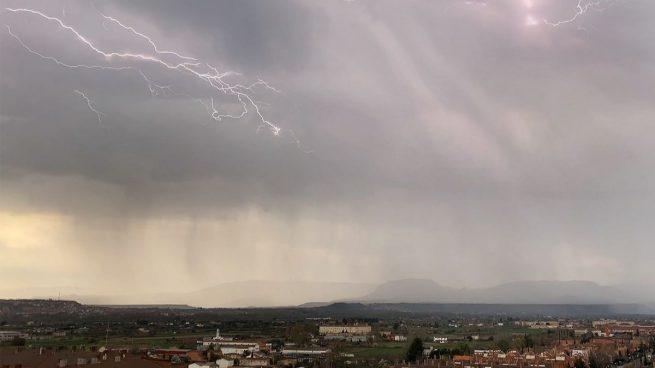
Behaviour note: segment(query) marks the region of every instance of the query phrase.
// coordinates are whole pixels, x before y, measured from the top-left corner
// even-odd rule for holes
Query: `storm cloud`
[[[583,279],[612,284],[652,281],[655,144],[655,96],[654,1],[622,1],[602,12],[589,12],[571,24],[525,26],[526,9],[520,1],[507,0],[482,3],[459,1],[250,1],[6,1],[1,5],[35,9],[63,19],[109,49],[145,46],[104,23],[96,8],[148,34],[161,45],[241,73],[247,81],[266,80],[283,93],[257,92],[264,114],[284,130],[280,138],[260,129],[253,113],[240,120],[213,121],[201,105],[185,96],[153,96],[135,71],[70,70],[30,54],[6,31],[0,35],[0,289],[65,285],[112,293],[130,283],[134,291],[171,291],[248,279],[375,282],[408,277],[432,278],[446,285],[476,287],[514,280]],[[50,21],[2,10],[0,20],[33,49],[71,63],[104,62]],[[568,19],[576,9],[569,0],[535,1],[534,17]],[[157,66],[143,65],[145,71],[202,99],[208,92],[189,84],[183,75],[164,73]],[[102,125],[74,89],[87,92],[104,115]],[[233,109],[236,103],[224,100],[222,108]]]

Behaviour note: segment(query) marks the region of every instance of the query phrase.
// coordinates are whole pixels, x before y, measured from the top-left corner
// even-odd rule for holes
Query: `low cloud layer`
[[[280,138],[258,128],[256,116],[215,122],[198,102],[183,96],[152,96],[145,81],[133,72],[70,70],[30,54],[6,31],[0,37],[0,289],[43,286],[75,286],[98,292],[117,292],[129,285],[136,291],[179,291],[231,281],[252,279],[373,282],[410,277],[431,278],[455,287],[480,287],[513,280],[582,279],[608,284],[643,282],[654,278],[651,215],[654,205],[655,128],[653,47],[655,3],[643,0],[622,1],[602,12],[593,11],[559,27],[526,24],[526,17],[568,19],[576,10],[569,1],[538,1],[529,9],[520,1],[469,2],[461,1],[244,1],[233,2],[99,1],[94,6],[158,40],[160,45],[242,73],[244,80],[265,79],[283,93],[257,92],[265,116],[283,129]],[[0,10],[0,20],[33,49],[72,63],[105,63],[51,21]],[[26,7],[61,18],[109,49],[145,47],[104,23],[92,3],[72,1],[5,1],[3,7]],[[163,73],[157,66],[143,65],[144,71],[201,99],[208,96],[181,75]],[[85,91],[104,115],[102,125],[74,89]],[[220,107],[229,111],[240,106],[225,98]]]

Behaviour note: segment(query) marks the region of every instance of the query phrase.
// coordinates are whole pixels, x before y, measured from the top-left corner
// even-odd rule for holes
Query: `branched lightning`
[[[104,115],[102,112],[98,111],[96,107],[95,102],[90,99],[85,93],[79,90],[75,89],[74,92],[79,95],[86,101],[88,108],[96,114],[97,118],[99,124],[102,124],[102,116]]]
[[[534,13],[537,8],[541,8],[546,5],[553,2],[552,0],[513,0],[523,8],[524,12],[524,25],[528,27],[535,27],[541,25],[546,25],[556,27],[577,22],[582,17],[591,11],[601,12],[616,4],[621,0],[577,0],[575,10],[573,14],[566,18],[554,21],[539,16]],[[468,5],[483,6],[485,7],[493,3],[487,0],[462,0],[464,4]],[[584,29],[584,27],[578,26],[578,29]]]
[[[123,70],[134,69],[131,67],[115,67],[99,65],[75,64],[69,64],[61,61],[54,57],[44,55],[34,50],[25,44],[23,40],[14,33],[12,31],[9,25],[6,25],[6,28],[10,36],[17,40],[17,41],[24,49],[30,53],[39,57],[45,60],[50,61],[60,66],[72,69],[76,69],[80,68],[87,69],[93,69],[116,70]]]
[[[161,55],[166,54],[173,55],[181,59],[193,61],[197,61],[197,59],[192,57],[182,55],[176,52],[172,51],[163,51],[159,49],[153,40],[149,37],[142,33],[137,31],[132,27],[124,24],[114,17],[108,16],[96,9],[101,16],[105,19],[110,21],[116,24],[122,28],[129,31],[134,34],[146,40],[152,47],[155,52]]]
[[[209,103],[185,93],[174,91],[172,86],[155,83],[139,68],[138,64],[131,64],[119,66],[76,64],[66,63],[52,56],[42,54],[30,47],[7,26],[8,33],[18,41],[21,46],[32,54],[63,67],[74,69],[79,68],[113,70],[129,70],[136,71],[146,82],[150,93],[154,96],[165,93],[192,98],[202,104],[207,110],[209,116],[216,121],[227,119],[241,119],[251,112],[255,114],[261,125],[268,128],[275,136],[279,136],[282,129],[264,116],[259,105],[254,98],[255,90],[259,87],[277,93],[282,93],[262,79],[250,84],[234,83],[228,81],[228,77],[240,77],[240,74],[230,71],[222,72],[215,67],[190,56],[186,56],[174,51],[162,50],[150,37],[130,26],[113,17],[100,13],[104,20],[102,24],[107,21],[134,35],[147,42],[151,51],[142,53],[106,50],[95,44],[76,29],[63,21],[59,18],[47,15],[39,11],[25,8],[5,8],[5,10],[13,13],[33,15],[54,23],[61,29],[71,34],[74,39],[93,52],[103,57],[108,62],[118,59],[126,63],[148,63],[160,66],[165,70],[176,72],[185,77],[193,79],[217,93],[232,97],[241,107],[241,111],[237,113],[227,113],[219,111],[216,105],[215,96],[209,97]],[[98,112],[93,102],[86,97],[81,91],[74,91],[86,99],[90,109],[97,113],[100,122],[102,114]]]
[[[613,0],[577,0],[576,12],[569,18],[553,22],[546,19],[542,20],[546,24],[555,27],[575,22],[578,18],[590,11],[603,11],[616,2]]]

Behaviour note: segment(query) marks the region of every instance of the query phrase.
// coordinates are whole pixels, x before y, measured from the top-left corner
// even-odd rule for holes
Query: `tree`
[[[586,368],[586,364],[583,359],[579,356],[577,356],[574,361],[574,368]]]
[[[584,344],[591,341],[593,338],[593,334],[594,333],[588,332],[584,334],[580,337],[580,343],[583,344]]]
[[[26,344],[26,340],[23,338],[17,336],[13,338],[11,343],[13,347],[14,346],[25,346]]]
[[[510,344],[513,349],[518,350],[522,353],[525,346],[523,337],[514,337],[511,342],[511,344]]]
[[[472,350],[469,344],[465,343],[461,343],[458,348],[461,354],[466,355],[470,355],[472,352]]]
[[[611,364],[611,357],[604,353],[600,352],[594,352],[590,355],[589,360],[589,368],[605,368]]]
[[[524,336],[517,337],[513,339],[512,344],[515,348],[519,350],[523,353],[525,348],[534,348],[534,342],[531,337],[527,334],[522,335]]]
[[[284,346],[284,342],[280,339],[276,338],[269,340],[269,342],[271,345],[271,350],[273,351],[277,351],[281,350]]]
[[[419,338],[415,338],[410,345],[407,351],[406,355],[406,359],[410,362],[415,362],[421,358],[423,354],[423,341]]]
[[[503,351],[503,352],[507,352],[509,350],[510,346],[509,342],[503,338],[496,343],[497,348]]]
[[[531,349],[535,347],[534,341],[530,335],[526,334],[524,336],[524,347]]]
[[[304,346],[309,342],[310,338],[311,328],[303,324],[296,324],[289,329],[288,336],[289,340],[294,343],[300,346]]]

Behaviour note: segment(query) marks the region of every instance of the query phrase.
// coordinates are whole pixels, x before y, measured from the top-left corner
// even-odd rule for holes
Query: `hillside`
[[[388,282],[377,287],[373,292],[354,300],[363,302],[418,303],[489,303],[512,304],[616,304],[643,302],[647,301],[620,288],[604,286],[588,281],[524,281],[508,283],[488,288],[458,289],[443,286],[431,280],[419,279],[408,279]]]

